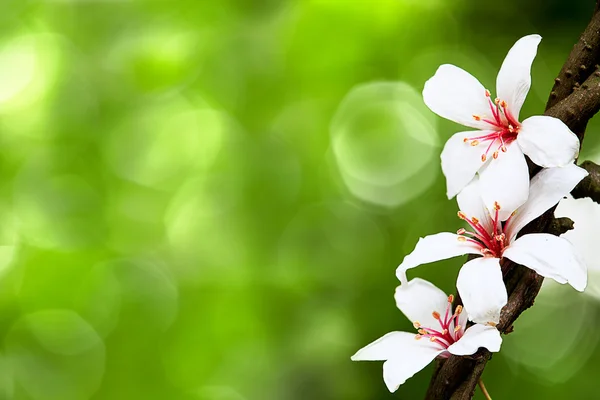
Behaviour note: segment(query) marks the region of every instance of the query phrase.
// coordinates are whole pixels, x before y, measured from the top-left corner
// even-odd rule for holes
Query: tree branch
[[[575,188],[572,193],[573,197],[578,198],[583,198],[588,197],[592,199],[595,203],[600,203],[600,166],[590,161],[584,161],[580,166],[588,171],[589,175],[580,182]]]
[[[600,2],[597,2],[592,19],[580,37],[578,42],[574,46],[569,56],[558,75],[546,106],[546,109],[550,109],[561,100],[567,97],[577,85],[581,85],[589,76],[594,70],[596,65],[600,63],[600,23]]]
[[[593,16],[562,68],[556,80],[548,101],[545,114],[561,119],[582,141],[588,121],[600,108],[600,72],[596,65],[600,63],[600,0],[597,1]],[[470,400],[473,396],[478,381],[487,363],[491,358],[491,353],[482,348],[472,356],[451,356],[446,360],[438,360],[425,399],[430,400]],[[530,269],[504,259],[501,264],[505,283],[509,295],[507,305],[503,308],[498,326],[501,333],[507,334],[513,331],[513,323],[525,310],[532,306],[544,279]],[[543,232],[559,234],[572,225],[572,221],[565,219],[555,219],[553,215],[555,206],[523,229],[522,233]],[[541,168],[530,164],[530,176],[535,175]],[[594,183],[596,191],[594,195],[600,195],[600,184]],[[600,183],[600,174],[596,174],[595,176]],[[589,186],[585,193],[590,193]]]
[[[592,74],[580,85],[575,86],[567,97],[557,103],[545,112],[546,115],[558,118],[567,124],[577,135],[582,140],[586,125],[590,118],[596,114],[600,109],[600,69],[596,66]],[[600,12],[594,15],[600,16]],[[600,38],[600,31],[598,35]]]

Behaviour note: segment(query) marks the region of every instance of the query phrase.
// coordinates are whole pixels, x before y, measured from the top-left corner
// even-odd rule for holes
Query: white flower
[[[541,275],[555,280],[560,283],[568,283],[579,291],[583,291],[587,283],[587,271],[584,263],[569,241],[547,233],[536,233],[524,235],[516,239],[517,235],[522,228],[557,203],[574,188],[577,183],[587,175],[587,171],[572,164],[566,167],[544,169],[532,179],[529,198],[518,210],[509,210],[510,218],[503,224],[498,216],[502,206],[497,202],[494,214],[490,214],[481,199],[481,185],[477,177],[457,197],[460,210],[457,215],[471,226],[472,232],[461,229],[456,234],[442,233],[421,238],[412,253],[406,256],[396,272],[401,282],[406,282],[406,271],[419,265],[466,254],[480,254],[484,256],[467,262],[460,270],[457,282],[457,288],[471,320],[478,323],[489,323],[493,325],[498,323],[501,309],[507,303],[507,294],[500,265],[500,259],[505,257],[516,263],[526,266]]]
[[[449,199],[458,194],[479,171],[485,205],[492,213],[494,201],[500,202],[504,208],[499,214],[500,220],[505,221],[511,214],[503,211],[518,208],[528,198],[529,176],[524,154],[541,167],[564,166],[574,161],[578,154],[580,143],[575,134],[559,119],[546,116],[533,116],[519,123],[519,114],[531,84],[530,71],[541,37],[537,35],[529,35],[518,40],[508,53],[497,76],[496,87],[498,97],[493,102],[490,94],[475,77],[455,66],[446,64],[439,67],[434,76],[426,82],[423,92],[424,101],[429,108],[441,117],[478,130],[456,133],[447,142],[441,154],[442,169],[447,179],[447,194]]]
[[[387,334],[361,349],[350,358],[355,361],[385,361],[383,365],[383,378],[389,390],[393,392],[409,378],[429,364],[435,357],[448,357],[452,354],[457,355],[472,355],[482,346],[493,352],[499,352],[502,340],[496,328],[477,324],[466,329],[467,313],[458,305],[453,312],[452,307],[453,295],[448,296],[441,290],[428,281],[416,278],[404,283],[396,289],[395,298],[397,306],[418,330],[418,334],[395,331]]]

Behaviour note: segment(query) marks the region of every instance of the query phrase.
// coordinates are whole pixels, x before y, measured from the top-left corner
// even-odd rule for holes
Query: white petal
[[[410,281],[397,287],[395,293],[395,298],[397,306],[411,322],[418,322],[424,326],[433,328],[439,326],[439,322],[432,317],[432,312],[435,311],[443,315],[446,310],[448,302],[448,296],[440,289],[431,283],[419,278],[415,278]]]
[[[600,205],[589,198],[574,199],[570,196],[566,199],[561,200],[555,212],[555,217],[569,217],[574,223],[574,229],[568,231],[560,236],[570,241],[582,256],[589,271],[600,271],[600,259],[598,256],[598,239],[600,236]],[[588,287],[586,293],[590,292]]]
[[[482,257],[467,262],[460,270],[457,281],[457,288],[463,302],[464,307],[468,314],[469,319],[474,322],[483,324],[499,322],[500,312],[507,302],[507,293],[503,280],[500,266],[498,258]]]
[[[504,250],[503,256],[508,258],[514,262],[525,266],[535,271],[542,276],[553,279],[559,283],[568,283],[574,288],[579,291],[583,291],[587,284],[587,269],[583,260],[571,243],[567,240],[550,234],[540,233],[523,235]]]
[[[492,221],[489,212],[484,203],[481,194],[481,188],[478,176],[475,176],[471,182],[458,194],[457,201],[460,211],[464,212],[469,218],[476,217],[480,222],[480,223],[488,232],[492,230]]]
[[[434,235],[430,235],[423,238],[420,238],[415,248],[411,253],[407,255],[397,269],[396,274],[399,280],[404,284],[407,282],[406,271],[419,265],[467,254],[481,254],[478,246],[468,241],[458,241],[459,236],[452,233],[439,233]]]
[[[522,228],[556,204],[564,197],[570,193],[573,189],[589,173],[584,169],[572,164],[563,167],[548,168],[541,171],[533,177],[530,184],[529,197],[525,203],[520,207],[506,225],[505,230],[511,242]]]
[[[497,94],[498,98],[507,102],[510,111],[514,117],[518,120],[520,110],[524,102],[531,85],[531,67],[537,52],[537,48],[541,40],[541,36],[535,34],[526,36],[518,40],[509,51],[501,67],[497,77],[496,86]]]
[[[357,351],[351,358],[354,361],[382,361],[387,360],[393,357],[398,357],[409,348],[414,345],[418,345],[417,341],[415,338],[416,334],[394,331],[396,332],[390,332]]]
[[[448,348],[449,352],[455,355],[469,355],[473,354],[481,347],[488,349],[491,352],[499,352],[502,341],[499,331],[495,327],[479,324],[475,324],[466,330],[464,336],[462,337]]]
[[[481,157],[485,152],[487,146],[484,142],[480,142],[477,146],[473,146],[469,143],[465,143],[463,139],[467,138],[486,135],[494,131],[486,130],[488,131],[475,131],[459,132],[453,135],[446,143],[441,154],[441,162],[442,170],[446,178],[447,186],[447,195],[449,199],[453,198],[459,192],[472,180],[475,175],[489,160],[485,162],[481,161]]]
[[[496,201],[501,207],[499,214],[500,220],[504,221],[520,206],[527,200],[529,192],[529,172],[525,158],[518,145],[514,142],[507,146],[507,152],[499,152],[498,158],[491,161],[484,170],[480,172],[480,179],[481,191],[484,202],[491,214],[495,213],[494,206]]]
[[[547,116],[534,116],[523,121],[517,137],[517,141],[522,151],[536,164],[546,168],[564,166],[571,163],[577,158],[580,146],[580,142],[576,135],[559,119]]]
[[[482,121],[477,121],[473,118],[473,114],[488,119],[493,119],[488,99],[485,94],[486,90],[478,80],[466,71],[453,65],[445,64],[440,66],[432,78],[426,82],[423,91],[423,98],[426,105],[435,113],[442,117],[466,126],[481,129],[489,128],[488,124]]]
[[[405,381],[424,368],[443,351],[425,345],[421,347],[412,349],[412,352],[406,354],[401,358],[390,359],[383,364],[383,375],[385,384],[390,392],[395,392]],[[423,342],[426,340],[421,340],[418,342]]]
[[[389,390],[393,392],[409,378],[429,364],[434,358],[442,352],[435,344],[427,340],[415,340],[415,334],[404,332],[391,332],[361,349],[357,353],[350,358],[354,361],[364,361],[387,360],[383,367],[383,371],[384,380]]]
[[[458,321],[458,325],[459,325],[464,328],[465,326],[466,328],[469,319],[468,312],[467,310],[463,308],[462,312],[459,314]]]

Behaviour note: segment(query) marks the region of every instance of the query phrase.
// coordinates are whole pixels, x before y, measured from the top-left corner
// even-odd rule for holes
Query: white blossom
[[[514,210],[527,200],[529,185],[529,176],[524,154],[541,167],[556,167],[568,165],[576,159],[580,145],[577,137],[561,120],[547,116],[532,116],[520,122],[519,114],[531,84],[530,70],[541,39],[540,35],[530,35],[519,39],[509,51],[499,71],[496,82],[497,99],[492,100],[491,93],[474,77],[467,72],[453,65],[448,64],[440,66],[433,77],[426,82],[423,92],[424,101],[431,110],[442,117],[477,130],[456,133],[447,142],[441,154],[442,169],[447,180],[447,198],[455,197],[479,172],[485,206],[493,213],[494,201],[504,205],[498,216],[502,222],[511,215],[507,210]]]
[[[468,313],[459,305],[453,310],[452,304],[454,297],[448,295],[428,281],[417,278],[410,281],[403,282],[396,290],[395,295],[396,305],[413,324],[419,333],[399,332],[390,332],[361,349],[350,358],[355,361],[385,361],[383,365],[383,379],[388,388],[392,393],[409,378],[429,364],[436,357],[446,358],[452,355],[473,355],[481,346],[492,352],[499,352],[502,340],[496,328],[479,324],[466,328]]]
[[[406,282],[406,271],[419,265],[466,254],[478,254],[483,256],[465,263],[458,274],[457,288],[472,322],[498,324],[500,311],[507,301],[506,289],[502,279],[500,262],[503,257],[532,269],[542,276],[551,278],[560,283],[568,283],[579,291],[583,291],[587,283],[587,270],[582,258],[568,240],[544,233],[534,233],[515,238],[523,227],[556,204],[573,189],[576,184],[587,175],[587,171],[572,164],[566,167],[545,169],[532,178],[529,197],[520,208],[507,210],[510,217],[503,223],[499,217],[502,205],[495,201],[494,213],[490,213],[482,201],[482,183],[476,178],[458,195],[459,217],[469,224],[471,231],[460,228],[457,233],[441,233],[421,238],[412,253],[406,256],[396,272],[401,282]]]

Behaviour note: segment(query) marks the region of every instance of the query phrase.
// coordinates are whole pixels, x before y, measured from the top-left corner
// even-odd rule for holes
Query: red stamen
[[[485,154],[487,158],[487,155],[488,153],[493,144],[496,142],[497,138],[495,138],[495,139],[491,141],[484,154]]]
[[[499,118],[497,107],[498,106],[495,106],[489,97],[488,95],[488,97],[489,105],[495,120],[498,124],[501,122]]]
[[[446,349],[460,338],[462,333],[464,332],[464,327],[458,325],[458,316],[462,311],[462,306],[457,306],[453,313],[452,310],[452,304],[454,300],[454,296],[449,294],[445,315],[443,319],[440,318],[440,313],[436,311],[432,311],[432,315],[438,322],[441,328],[435,329],[423,326],[417,321],[412,322],[414,326],[418,331],[418,333],[414,339],[419,340],[423,338],[427,338],[432,342],[439,344],[442,348]]]
[[[480,240],[480,241],[485,242],[486,240],[484,237],[478,234],[473,232],[467,231],[463,229],[465,231],[460,234],[464,235],[468,235]]]
[[[501,144],[493,154],[494,158],[498,157],[499,151],[506,152],[506,145],[516,139],[519,130],[520,124],[511,113],[506,102],[497,98],[492,102],[487,90],[485,93],[488,101],[493,119],[494,120],[477,115],[473,115],[473,118],[478,121],[484,121],[493,128],[494,132],[486,135],[478,136],[469,138],[465,138],[465,142],[471,141],[471,146],[477,146],[480,141],[491,141],[486,151],[482,156],[482,161],[487,161],[489,151],[496,141],[499,140]]]
[[[492,121],[488,119],[480,119],[483,121],[493,126],[500,127],[502,127],[501,122],[497,121]]]
[[[446,309],[446,310],[443,323],[442,324],[441,322],[442,326],[446,325],[448,320],[450,308],[451,308],[451,303],[449,303]]]

